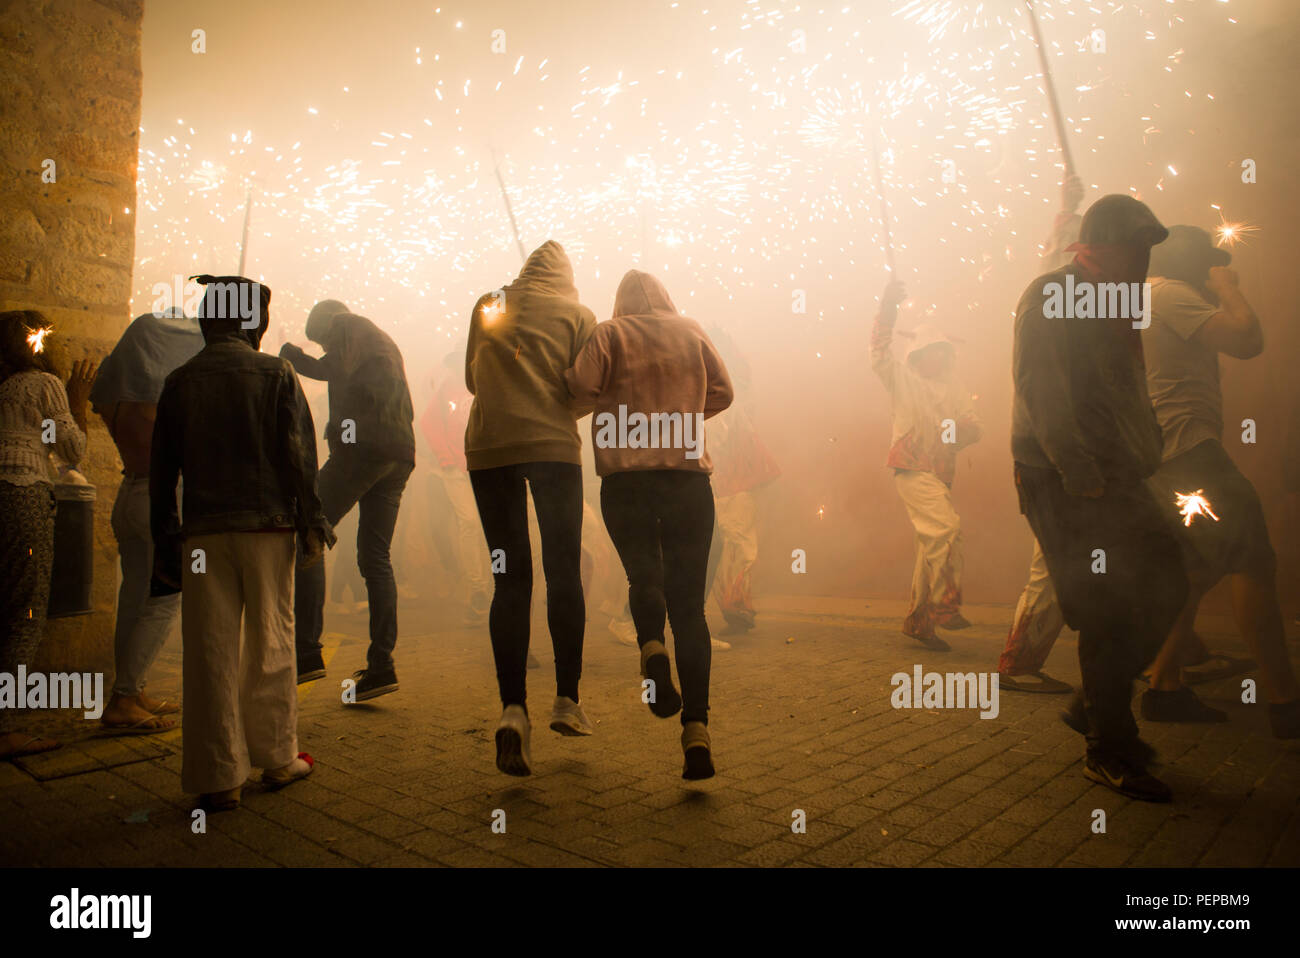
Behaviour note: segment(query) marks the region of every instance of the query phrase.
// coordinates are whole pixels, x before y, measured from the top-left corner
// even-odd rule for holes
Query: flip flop
[[[181,707],[179,703],[174,703],[164,699],[159,703],[158,707],[150,711],[155,716],[164,716],[181,712]]]
[[[100,721],[104,730],[110,732],[114,736],[139,735],[153,735],[174,730],[177,726],[173,721],[161,726],[147,724],[150,723],[163,721],[158,714],[150,714],[145,718],[133,723],[112,723]]]
[[[1190,666],[1182,666],[1182,681],[1188,685],[1202,684],[1246,673],[1256,668],[1257,663],[1253,659],[1235,657],[1219,652],[1211,652],[1206,661]]]
[[[0,755],[0,760],[9,760],[43,753],[55,750],[63,746],[56,740],[45,739],[39,736],[31,736],[24,742],[10,751]]]

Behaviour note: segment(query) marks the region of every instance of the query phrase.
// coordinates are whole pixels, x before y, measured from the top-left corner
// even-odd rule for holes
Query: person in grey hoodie
[[[465,454],[475,499],[491,559],[495,587],[488,620],[503,711],[496,736],[498,770],[523,777],[531,773],[530,722],[525,702],[533,574],[526,495],[531,490],[542,541],[542,558],[547,590],[547,616],[556,662],[556,695],[549,727],[563,735],[590,735],[593,728],[578,700],[586,613],[581,576],[581,530],[583,506],[580,439],[564,376],[596,326],[593,313],[579,302],[570,263],[561,245],[550,240],[531,253],[515,282],[480,297],[471,316],[465,367],[466,387],[474,397],[465,434]]]
[[[398,690],[393,654],[397,640],[397,592],[390,552],[402,495],[414,465],[413,411],[402,356],[393,340],[368,319],[351,313],[341,301],[324,300],[311,309],[306,325],[306,337],[325,348],[324,357],[312,358],[296,345],[287,343],[279,350],[299,374],[329,383],[329,422],[325,432],[330,454],[318,477],[323,511],[333,527],[356,505],[359,510],[357,534],[357,563],[366,585],[369,608],[370,641],[365,668],[354,673],[356,701],[363,701]],[[298,571],[295,598],[295,626],[299,684],[325,675],[321,643],[326,588],[324,562]]]
[[[601,506],[607,529],[628,576],[630,605],[640,648],[644,698],[654,715],[666,719],[681,711],[685,779],[705,779],[714,775],[708,726],[711,643],[705,612],[707,569],[714,522],[714,501],[709,476],[713,468],[706,448],[703,421],[730,407],[734,391],[722,358],[698,322],[680,315],[662,284],[653,276],[633,269],[624,276],[616,296],[613,319],[599,325],[565,377],[571,394],[580,405],[594,404],[592,431],[597,473],[602,477]],[[665,615],[672,625],[682,694],[674,687],[664,637]]]
[[[1170,801],[1170,789],[1146,770],[1154,754],[1141,740],[1131,709],[1132,682],[1153,657],[1189,592],[1179,544],[1144,481],[1161,465],[1161,432],[1148,393],[1140,332],[1130,317],[1082,318],[1057,311],[1061,289],[1091,290],[1095,299],[1104,283],[1142,284],[1146,277],[1151,248],[1169,235],[1150,210],[1131,196],[1111,195],[1098,200],[1083,217],[1074,262],[1035,279],[1021,296],[1014,325],[1012,448],[1020,506],[1040,544],[1067,623],[1078,631],[1082,691],[1062,718],[1087,739],[1085,777],[1131,797],[1149,801]]]

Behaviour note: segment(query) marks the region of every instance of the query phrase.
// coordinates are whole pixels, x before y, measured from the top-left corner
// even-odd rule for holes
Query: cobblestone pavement
[[[637,654],[593,622],[588,629],[583,702],[597,729],[590,738],[561,738],[545,726],[553,689],[548,638],[533,632],[541,668],[530,671],[534,776],[510,780],[494,769],[493,732],[499,713],[486,630],[434,629],[438,611],[405,610],[397,658],[401,691],[364,705],[343,706],[338,683],[364,662],[364,616],[328,617],[328,678],[301,689],[300,747],[317,757],[311,778],[277,794],[249,785],[241,810],[209,817],[205,835],[191,832],[190,800],[180,792],[180,733],[112,740],[66,724],[75,742],[38,762],[0,764],[0,864],[54,866],[754,865],[759,866],[923,865],[1300,865],[1300,746],[1271,739],[1262,707],[1240,704],[1239,679],[1201,687],[1203,696],[1232,715],[1222,726],[1142,725],[1165,762],[1161,773],[1176,792],[1169,806],[1131,802],[1082,778],[1081,740],[1056,719],[1065,697],[1002,692],[998,717],[982,720],[976,710],[893,709],[890,678],[895,672],[993,670],[1011,610],[968,607],[974,628],[950,635],[952,653],[924,651],[897,632],[902,605],[876,601],[779,599],[763,605],[757,630],[714,655],[711,726],[718,776],[703,784],[682,781],[677,720],[656,720],[641,703]],[[1067,632],[1048,664],[1051,673],[1077,682],[1076,644]],[[151,692],[178,692],[177,649],[170,644]],[[1106,812],[1105,834],[1092,831],[1097,808]],[[505,813],[505,834],[491,828],[497,809]],[[806,815],[806,832],[791,829],[798,809]],[[1215,647],[1235,647],[1211,631]]]

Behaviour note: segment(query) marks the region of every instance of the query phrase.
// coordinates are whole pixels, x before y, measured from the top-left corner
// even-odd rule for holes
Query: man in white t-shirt
[[[1151,688],[1142,695],[1142,715],[1149,721],[1219,722],[1228,715],[1201,702],[1182,681],[1181,666],[1200,652],[1193,628],[1199,599],[1225,575],[1230,579],[1234,612],[1238,626],[1257,657],[1274,733],[1278,738],[1300,738],[1300,689],[1288,657],[1276,587],[1276,563],[1261,502],[1252,484],[1239,471],[1223,446],[1222,398],[1219,379],[1219,353],[1250,360],[1264,349],[1260,321],[1242,294],[1227,251],[1215,247],[1206,231],[1193,226],[1174,226],[1167,241],[1153,250],[1151,261],[1151,323],[1143,332],[1148,389],[1163,436],[1162,464],[1148,484],[1180,536],[1191,586],[1189,599],[1151,667]],[[1180,511],[1181,497],[1200,492],[1212,516]]]

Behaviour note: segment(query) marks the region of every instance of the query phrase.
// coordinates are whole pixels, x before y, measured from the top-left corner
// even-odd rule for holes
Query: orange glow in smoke
[[[1198,489],[1194,493],[1186,494],[1175,492],[1176,504],[1179,508],[1182,516],[1184,526],[1190,527],[1193,517],[1200,515],[1207,515],[1215,521],[1219,521],[1219,517],[1211,511],[1211,504],[1203,495],[1203,490]]]

